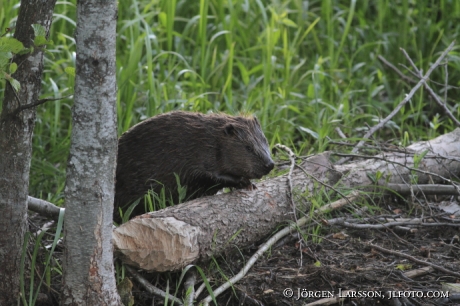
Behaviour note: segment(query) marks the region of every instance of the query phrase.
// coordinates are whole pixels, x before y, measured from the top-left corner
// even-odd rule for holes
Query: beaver
[[[267,140],[256,117],[250,116],[232,116],[225,114],[204,114],[180,111],[174,111],[152,117],[132,127],[119,138],[116,176],[114,220],[120,222],[119,207],[125,210],[131,203],[151,190],[158,194],[165,187],[166,197],[177,203],[179,199],[177,177],[186,190],[185,198],[189,200],[208,195],[214,195],[223,187],[240,188],[252,188],[251,179],[258,179],[270,172],[274,167]],[[144,213],[144,205],[140,204],[134,208],[131,217]]]

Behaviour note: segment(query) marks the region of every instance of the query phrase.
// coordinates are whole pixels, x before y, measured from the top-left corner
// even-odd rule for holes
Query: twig
[[[460,157],[454,156],[450,156],[448,155],[444,156],[437,153],[435,154],[431,153],[427,153],[424,157],[424,159],[440,159],[452,161],[460,162]],[[387,160],[381,157],[358,154],[349,154],[345,153],[331,152],[331,154],[339,156],[345,156],[361,158],[365,159],[368,158],[374,158],[381,159],[387,161]],[[405,156],[403,157],[411,157],[419,154],[421,153],[416,151],[410,152],[412,151],[396,150],[390,150],[392,149],[384,150],[382,148],[382,151],[394,152],[404,154]],[[379,147],[375,147],[376,150]]]
[[[392,69],[403,79],[410,83],[416,83],[417,81],[407,76],[403,73],[396,67],[393,64],[386,60],[383,56],[379,55],[378,54],[378,59],[384,63],[387,66]]]
[[[404,68],[413,76],[418,79],[420,78],[418,74],[410,69],[405,65],[400,63],[399,66],[403,67]],[[444,86],[444,83],[437,82],[433,80],[430,80],[433,84],[440,85]],[[460,89],[460,87],[451,85],[449,85],[449,88],[458,89]],[[418,81],[414,80],[414,84],[415,83]]]
[[[43,200],[28,196],[28,209],[38,213],[42,215],[57,221],[59,217],[60,210],[64,209],[44,200]]]
[[[415,219],[413,218],[404,218],[399,215],[388,216],[370,217],[349,218],[341,217],[345,222],[353,223],[374,222],[399,222],[404,223],[411,222],[415,220],[420,220],[424,223],[434,225],[438,225],[442,223],[436,223],[434,220],[439,217],[443,217],[449,213],[443,213],[438,215],[432,215]],[[448,222],[442,225],[449,224],[455,224],[460,225],[460,219],[450,219],[449,217]],[[363,214],[354,212],[357,216],[361,216]],[[333,220],[335,219],[330,219]]]
[[[416,193],[420,192],[426,195],[460,195],[459,189],[454,186],[449,185],[433,184],[416,185],[396,184],[392,184],[388,183],[390,184],[382,185],[383,187],[388,188],[387,192],[395,192],[402,195],[411,195],[414,191]]]
[[[293,209],[294,217],[294,219],[297,223],[296,211],[296,207],[293,198],[293,197],[292,174],[295,166],[296,166],[295,159],[296,157],[292,150],[288,147],[284,145],[280,144],[276,144],[275,147],[288,153],[288,154],[290,161],[290,170],[288,176],[289,197],[291,202],[291,205]]]
[[[214,296],[216,297],[245,276],[249,270],[255,263],[259,257],[273,245],[282,238],[287,235],[293,230],[306,224],[309,220],[313,219],[309,215],[301,218],[295,223],[291,224],[280,231],[270,238],[266,243],[262,245],[256,253],[249,259],[247,263],[240,272],[218,288],[214,292]],[[343,198],[339,200],[329,204],[321,207],[313,212],[312,216],[322,213],[337,209],[346,205],[350,202],[357,199],[360,194],[358,191],[354,191],[348,195],[347,199]],[[213,297],[209,296],[202,300],[203,305],[209,305]]]
[[[406,277],[410,279],[428,274],[434,272],[434,271],[433,267],[429,266],[428,267],[424,267],[417,269],[411,270],[404,273],[403,274],[404,277]]]
[[[347,139],[347,137],[338,126],[337,128],[336,126],[335,130],[339,136],[343,139]]]
[[[426,82],[423,84],[425,88],[435,101],[443,110],[448,117],[459,127],[460,127],[460,123],[446,106],[447,99],[447,95],[443,103],[439,97]],[[405,56],[409,61],[415,72],[418,76],[418,77],[422,77],[421,71],[419,70],[410,58],[406,51],[405,50],[401,48],[402,51]],[[446,93],[447,91],[447,84],[446,86]],[[447,83],[447,78],[446,81]]]
[[[363,136],[363,140],[359,141],[357,145],[352,149],[352,153],[356,153],[359,149],[364,144],[366,140],[378,130],[384,126],[390,119],[394,117],[405,104],[412,98],[415,93],[428,79],[433,70],[438,67],[441,62],[445,57],[451,51],[455,44],[454,40],[449,46],[440,56],[433,65],[431,65],[427,72],[398,105],[387,117],[381,120],[378,124],[374,126]],[[350,159],[348,158],[343,158],[336,163],[338,164],[342,164]]]
[[[385,162],[398,165],[412,171],[418,172],[426,175],[433,176],[437,177],[451,184],[460,191],[460,186],[456,184],[453,180],[449,179],[435,173],[414,168],[410,167],[405,164],[398,162],[394,161],[390,161],[383,157],[377,156],[371,156],[356,154],[351,154],[333,153],[334,155],[341,156],[355,157],[366,158],[376,159],[385,161]]]
[[[422,77],[421,72],[422,71],[419,71],[417,67],[413,61],[410,57],[405,50],[406,49],[400,48],[401,52],[402,51],[406,58],[409,62],[412,67],[415,71],[415,76],[419,78]]]
[[[424,84],[428,92],[433,98],[437,104],[441,107],[447,116],[459,127],[460,127],[460,121],[455,118],[455,117],[447,107],[446,105],[432,89],[428,84]]]
[[[134,269],[127,265],[125,265],[126,270],[131,274],[136,281],[140,284],[150,293],[165,299],[166,297],[177,305],[183,305],[183,302],[179,299],[171,295],[156,287],[151,284],[144,278],[134,270]]]
[[[53,98],[41,99],[36,102],[24,105],[20,105],[17,109],[16,108],[12,114],[14,116],[15,116],[20,113],[20,112],[30,108],[38,106],[45,103],[49,101],[55,101],[64,99],[69,97],[73,95],[73,94],[59,98]]]
[[[195,299],[198,299],[199,296],[206,286],[206,284],[204,281],[198,288],[195,292]],[[211,281],[211,278],[209,278],[209,281]]]
[[[184,301],[184,306],[193,306],[193,302],[195,295],[195,291],[194,287],[196,282],[196,273],[193,269],[189,269],[186,275],[186,279],[184,283],[184,288],[186,293],[186,297]]]
[[[320,179],[309,173],[303,167],[299,165],[296,166],[306,174],[304,175],[306,175],[311,178],[318,183],[331,190],[332,190],[337,193],[345,199],[347,199],[347,198],[342,192],[330,185],[320,180]],[[351,204],[350,202],[349,204]]]
[[[305,304],[301,305],[303,306],[306,306],[333,305],[337,304],[342,305],[342,302],[347,298],[349,293],[356,291],[355,289],[350,289],[352,290],[346,290],[342,292],[341,293],[341,294],[331,298],[324,298],[311,303]]]
[[[287,152],[290,160],[290,168],[288,176],[289,197],[293,211],[293,214],[295,222],[298,222],[297,218],[296,207],[294,200],[293,188],[292,181],[292,174],[294,169],[296,165],[295,161],[296,157],[293,151],[288,147],[281,144],[276,144],[275,147],[281,150],[283,150]],[[303,260],[302,243],[299,243],[300,265],[302,265]],[[297,233],[298,239],[299,241],[303,240],[303,239],[299,233]]]
[[[460,273],[452,271],[449,270],[445,268],[429,262],[421,260],[409,255],[395,251],[391,250],[375,245],[371,243],[367,243],[367,245],[380,251],[389,254],[408,259],[419,264],[424,265],[430,266],[437,270],[447,274],[452,275],[458,278],[460,278]]]
[[[398,146],[392,145],[387,147],[383,146],[368,145],[364,144],[361,148],[366,149],[372,150],[372,149],[384,152],[393,152],[405,154],[407,156],[414,156],[420,154],[420,152],[410,151],[406,148],[402,147],[403,148],[398,148]],[[425,159],[429,158],[456,161],[460,162],[460,157],[454,156],[444,156],[437,153],[435,154],[431,153],[427,153],[424,157]],[[332,141],[328,136],[327,138],[330,144],[333,144],[345,146],[355,146],[355,144],[349,143]],[[352,157],[356,156],[352,154],[348,155]],[[348,154],[343,154],[341,155],[345,156]],[[335,154],[334,152],[330,154]],[[304,159],[301,156],[300,158]],[[371,156],[366,156],[369,157]]]
[[[447,80],[448,76],[447,69],[447,64],[446,67],[446,72],[445,77],[446,81],[445,86],[445,92],[444,103],[426,82],[424,85],[430,95],[435,101],[443,110],[450,119],[453,120],[456,125],[460,127],[460,121],[457,120],[450,110],[446,107],[447,97],[447,91],[448,87]],[[416,83],[416,80],[408,77],[402,73],[399,69],[385,59],[383,56],[379,55],[378,58],[386,65],[392,69],[402,78],[411,83]],[[415,71],[414,75],[420,78],[421,77],[421,73],[415,65],[405,50],[401,49],[405,56],[409,61],[411,65]]]
[[[444,102],[447,103],[447,99],[448,85],[448,62],[446,62],[444,66],[445,68],[445,85],[444,89],[445,87],[444,96]]]
[[[326,220],[327,225],[338,225],[350,228],[361,229],[387,229],[392,227],[408,225],[424,226],[428,227],[439,226],[445,226],[460,227],[460,224],[452,223],[445,223],[425,222],[421,219],[415,219],[403,221],[395,221],[379,224],[367,224],[369,223],[364,224],[362,223],[358,224],[351,221],[355,221],[358,222],[363,220],[346,220],[343,218],[334,218],[336,219]]]

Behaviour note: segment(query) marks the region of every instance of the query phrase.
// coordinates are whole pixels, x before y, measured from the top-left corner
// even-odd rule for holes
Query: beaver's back
[[[124,211],[132,202],[141,197],[150,189],[158,194],[164,185],[167,198],[171,197],[175,204],[178,200],[176,173],[179,177],[181,185],[187,188],[186,198],[191,199],[214,194],[223,187],[245,187],[251,184],[249,179],[259,178],[271,171],[274,165],[269,152],[268,143],[256,118],[252,117],[231,116],[223,114],[202,115],[198,113],[175,111],[150,118],[134,126],[122,135],[119,140],[116,176],[116,186],[114,216],[116,221],[120,221],[118,210],[120,206]],[[139,204],[134,210],[130,217],[144,213],[144,205]]]

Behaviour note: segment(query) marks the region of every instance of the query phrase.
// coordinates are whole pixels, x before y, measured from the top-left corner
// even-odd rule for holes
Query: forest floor
[[[402,201],[393,201],[388,198],[380,204],[385,215],[373,214],[374,220],[398,220],[412,218],[423,218],[427,221],[434,221],[431,226],[412,226],[390,227],[382,229],[358,228],[339,226],[324,226],[328,221],[322,220],[323,225],[320,233],[303,235],[308,239],[300,240],[296,231],[280,241],[261,257],[244,278],[217,298],[218,305],[311,305],[351,305],[460,305],[460,294],[449,293],[449,299],[441,292],[443,283],[460,283],[460,277],[450,273],[460,273],[460,215],[450,212],[446,205],[455,211],[460,206],[456,197],[437,198],[436,202],[429,198],[422,202],[418,202],[419,208],[415,208]],[[236,274],[257,250],[255,245],[246,249],[227,254],[217,260],[220,269],[204,269],[210,283],[215,288],[225,281],[224,276],[229,278]],[[151,283],[161,289],[174,293],[179,274],[171,273],[144,273],[143,276]],[[132,279],[135,305],[164,305],[164,298],[154,297]],[[42,295],[43,303],[38,305],[58,305],[61,277],[57,276],[52,279],[52,290]],[[352,218],[348,212],[335,212],[336,217]],[[58,247],[55,253],[56,259],[61,262],[62,250]],[[208,292],[204,289],[197,301],[207,296]],[[32,217],[31,222],[38,226],[39,219]],[[180,284],[178,296],[183,295],[182,284]],[[325,299],[340,296],[340,300]],[[320,238],[320,243],[312,242]],[[429,268],[429,264],[437,266]],[[201,284],[198,280],[196,287]]]
[[[460,267],[459,216],[456,216],[457,226],[439,226],[415,227],[410,230],[386,229],[382,230],[329,227],[329,233],[324,235],[320,244],[308,242],[300,248],[298,236],[294,234],[273,248],[270,254],[259,260],[242,281],[235,285],[235,292],[229,291],[226,295],[219,298],[219,305],[305,305],[322,299],[337,294],[346,297],[339,305],[460,305],[460,293],[455,297],[451,293],[451,300],[440,298],[441,283],[460,283],[460,278],[435,269],[430,269],[428,273],[409,277],[407,273],[428,266],[394,254],[387,254],[368,245],[371,244],[440,266],[450,271],[460,273]],[[432,213],[439,223],[445,218],[451,219],[453,215],[447,214],[434,203],[429,203]],[[403,205],[399,209],[387,203],[400,213],[400,217],[404,217],[404,211],[409,209]],[[390,295],[401,297],[397,299],[389,299]],[[236,264],[231,270],[238,272]],[[225,261],[229,263],[235,262],[229,258]],[[238,304],[234,292],[238,297]],[[291,298],[285,296],[293,294]]]

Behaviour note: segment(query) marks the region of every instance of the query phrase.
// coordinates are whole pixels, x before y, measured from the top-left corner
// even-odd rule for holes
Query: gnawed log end
[[[198,259],[199,253],[198,237],[201,233],[200,229],[178,220],[172,217],[164,218],[135,218],[117,228],[113,232],[113,241],[117,255],[121,257],[124,262],[138,268],[148,271],[171,271],[180,269]]]

